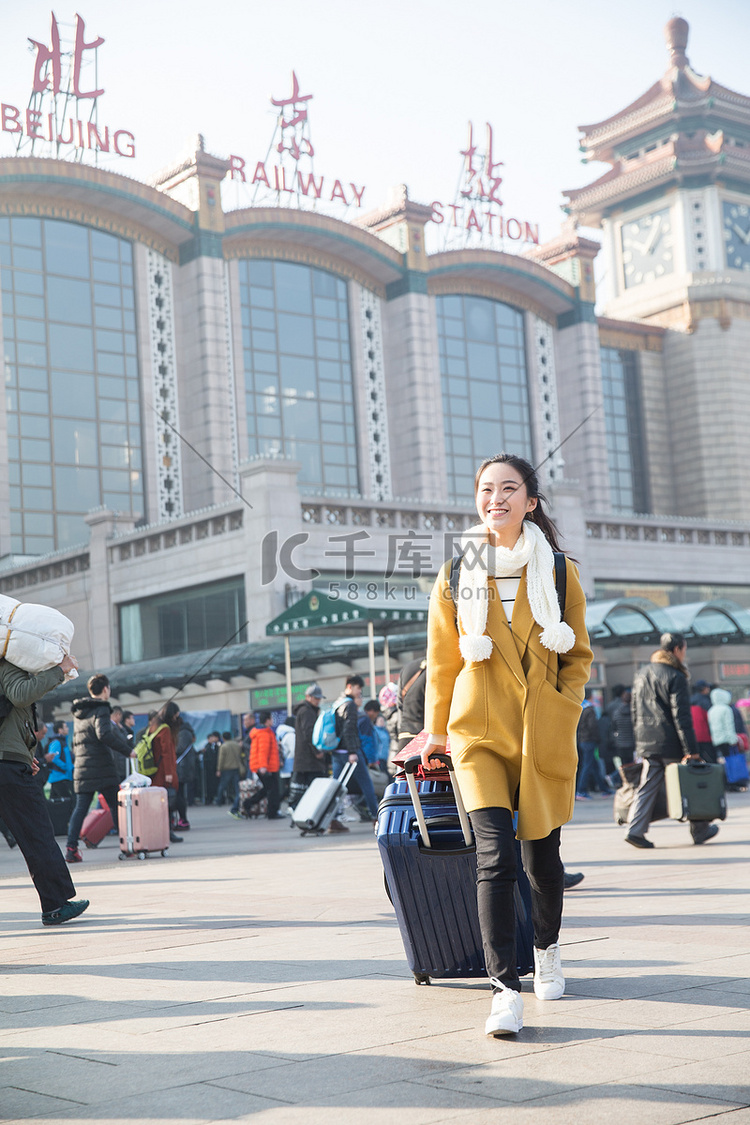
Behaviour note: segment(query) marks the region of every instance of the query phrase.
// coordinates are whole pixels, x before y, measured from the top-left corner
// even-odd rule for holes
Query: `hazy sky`
[[[615,4],[599,0],[480,0],[466,6],[441,0],[383,0],[378,4],[339,0],[295,0],[262,4],[233,0],[78,0],[88,37],[104,36],[100,57],[100,122],[133,130],[138,158],[111,163],[112,169],[144,180],[182,154],[194,133],[203,132],[208,150],[220,155],[241,154],[251,164],[265,156],[275,120],[268,98],[288,95],[294,67],[304,93],[314,94],[310,108],[317,172],[365,185],[364,209],[383,203],[392,184],[407,183],[411,197],[424,202],[454,199],[468,120],[495,125],[495,157],[504,160],[505,213],[540,223],[542,239],[552,237],[559,227],[561,191],[594,180],[605,168],[580,164],[577,125],[602,120],[643,93],[667,68],[662,26],[675,14],[690,21],[689,57],[695,70],[750,95],[750,0],[686,0],[676,9],[647,0]],[[50,0],[3,1],[0,11],[2,58],[0,101],[24,107],[28,102],[34,61],[26,39],[49,40]],[[54,9],[59,20],[71,23],[77,7],[59,0]],[[13,153],[11,137],[1,134],[0,153]]]

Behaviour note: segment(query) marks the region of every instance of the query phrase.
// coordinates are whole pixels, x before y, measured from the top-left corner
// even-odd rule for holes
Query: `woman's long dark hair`
[[[481,477],[486,468],[493,464],[508,464],[520,475],[529,497],[537,500],[537,506],[524,517],[535,523],[546,537],[553,551],[558,552],[562,551],[559,540],[559,534],[555,523],[543,507],[548,501],[541,491],[537,474],[530,462],[517,455],[501,452],[483,461],[476,473],[473,492],[476,497]]]
[[[177,704],[170,700],[158,711],[149,722],[148,729],[150,734],[163,724],[167,724],[175,740],[181,725],[180,710]]]

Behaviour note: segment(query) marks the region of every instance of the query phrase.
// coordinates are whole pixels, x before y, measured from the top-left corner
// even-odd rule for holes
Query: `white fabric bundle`
[[[145,775],[141,774],[135,771],[131,773],[119,784],[121,789],[149,787],[152,783],[151,778]]]
[[[8,596],[0,595],[0,656],[26,671],[36,673],[49,669],[61,663],[64,656],[70,654],[74,630],[72,622],[55,608],[31,603],[22,603]],[[78,676],[74,669],[65,678],[72,679]]]

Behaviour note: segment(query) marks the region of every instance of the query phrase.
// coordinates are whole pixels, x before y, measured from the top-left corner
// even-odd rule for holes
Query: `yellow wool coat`
[[[509,625],[494,579],[489,577],[487,632],[493,642],[492,656],[486,661],[465,662],[460,653],[456,609],[449,587],[450,561],[441,570],[431,595],[428,624],[427,675],[425,706],[425,729],[436,736],[448,736],[460,789],[468,811],[489,807],[518,808],[518,839],[540,839],[572,818],[577,764],[576,731],[592,658],[585,622],[585,599],[575,564],[567,559],[567,587],[564,619],[575,632],[576,642],[568,653],[557,654],[543,647],[538,637],[542,630],[532,617],[526,590],[526,573],[524,569]]]

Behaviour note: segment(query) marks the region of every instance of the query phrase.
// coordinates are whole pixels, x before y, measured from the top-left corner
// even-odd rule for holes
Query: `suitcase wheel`
[[[127,857],[125,853],[121,851],[118,855],[118,860],[123,860]]]
[[[98,844],[96,843],[89,842],[89,840],[85,838],[84,842],[87,849],[92,849],[98,847]]]
[[[143,860],[147,859],[147,852],[145,851],[140,851],[136,854],[138,855],[138,859]]]
[[[162,857],[166,857],[168,853],[168,849],[166,848],[161,850],[161,855]]]
[[[430,975],[426,973],[419,973],[415,972],[414,974],[415,983],[418,985],[430,985],[431,983]]]

